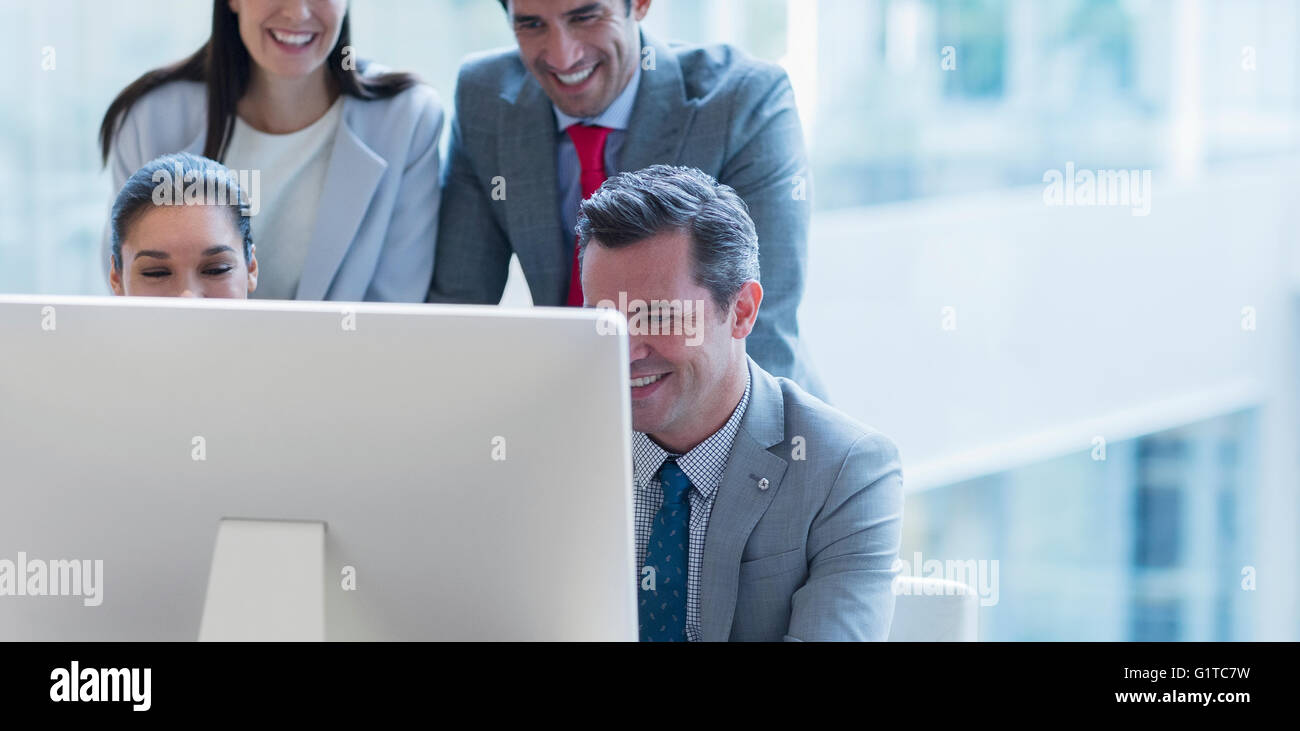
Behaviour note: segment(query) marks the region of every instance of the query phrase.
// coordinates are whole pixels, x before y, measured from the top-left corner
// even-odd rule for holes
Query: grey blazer
[[[311,248],[300,278],[296,300],[424,302],[434,263],[439,203],[440,163],[438,145],[445,114],[433,88],[420,84],[388,99],[369,101],[345,96],[342,117],[335,139],[313,230]],[[143,96],[123,119],[110,152],[109,163],[114,195],[135,171],[159,155],[184,151],[202,155],[206,132],[206,88],[202,83],[179,81],[163,85]],[[105,227],[100,261],[108,262],[112,233]]]
[[[816,395],[824,392],[798,339],[797,310],[803,294],[810,207],[810,177],[799,118],[787,75],[777,66],[760,62],[729,46],[667,46],[642,33],[643,48],[653,49],[654,69],[645,68],[650,57],[644,56],[643,71],[617,170],[635,171],[656,163],[694,166],[736,189],[751,210],[760,243],[761,278],[765,295],[757,325],[748,340],[750,354],[770,372],[792,378]],[[512,252],[517,255],[536,305],[563,306],[571,273],[575,232],[562,230],[556,167],[557,130],[551,102],[521,61],[516,48],[472,56],[461,67],[455,95],[455,116],[444,180],[437,260],[429,296],[431,302],[495,304],[502,298]]]
[[[750,359],[751,399],[732,448],[707,526],[701,578],[701,632],[705,641],[775,641],[886,640],[896,604],[891,584],[901,539],[903,499],[901,466],[897,448],[887,437],[853,420],[805,392],[792,381],[769,374]]]

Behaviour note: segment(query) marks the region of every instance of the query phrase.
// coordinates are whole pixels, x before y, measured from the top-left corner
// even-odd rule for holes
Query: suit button
[[[767,490],[769,487],[769,481],[767,478],[763,478],[758,481],[758,486],[760,490]]]

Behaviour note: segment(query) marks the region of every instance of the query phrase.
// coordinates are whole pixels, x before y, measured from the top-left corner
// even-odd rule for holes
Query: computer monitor
[[[0,640],[195,640],[199,632],[218,524],[223,518],[320,522],[325,524],[325,639],[464,640],[636,640],[627,341],[625,323],[617,314],[592,310],[122,298],[0,296]]]

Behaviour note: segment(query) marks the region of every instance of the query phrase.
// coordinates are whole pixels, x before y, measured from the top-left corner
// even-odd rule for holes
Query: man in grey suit
[[[793,378],[810,392],[825,396],[798,337],[797,311],[803,292],[810,207],[810,178],[799,119],[788,77],[778,66],[761,62],[730,46],[666,46],[639,28],[652,0],[503,0],[519,47],[472,57],[461,68],[455,96],[455,117],[443,183],[435,268],[428,301],[495,305],[502,297],[512,253],[517,255],[536,305],[582,305],[574,232],[579,203],[609,175],[662,162],[699,167],[737,190],[747,204],[759,233],[768,302],[751,338],[750,351],[757,362],[772,373]]]
[[[629,336],[640,635],[642,640],[885,640],[896,602],[891,586],[900,545],[903,505],[901,468],[897,450],[888,438],[833,409],[786,378],[774,377],[747,355],[747,341],[765,303],[765,287],[759,283],[759,238],[737,192],[695,169],[659,165],[608,179],[582,206],[578,229],[582,284],[587,306],[616,308],[628,318]]]

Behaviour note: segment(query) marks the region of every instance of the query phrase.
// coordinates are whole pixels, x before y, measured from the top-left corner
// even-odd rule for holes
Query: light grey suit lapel
[[[703,641],[725,641],[729,639],[736,605],[740,564],[744,548],[752,531],[779,491],[788,463],[767,449],[784,441],[784,413],[782,393],[775,379],[748,359],[751,382],[750,401],[735,438],[710,516],[706,535],[701,574],[701,633]],[[762,479],[767,479],[767,489],[759,488]]]
[[[501,107],[501,115],[497,122],[497,157],[505,183],[507,234],[524,270],[530,273],[529,282],[535,303],[544,306],[562,305],[565,300],[572,263],[574,240],[572,232],[563,233],[559,215],[559,200],[556,163],[558,133],[551,102],[530,73],[525,70],[501,96],[513,104]]]
[[[359,228],[373,196],[388,166],[387,162],[367,146],[352,129],[366,101],[345,96],[343,113],[334,142],[313,230],[311,248],[299,280],[296,300],[323,300]]]
[[[628,132],[618,163],[621,172],[637,171],[654,164],[674,164],[678,161],[684,141],[696,111],[695,105],[687,102],[681,68],[672,50],[642,31],[643,65],[640,84],[630,119]],[[644,67],[646,48],[653,48],[654,69]]]

